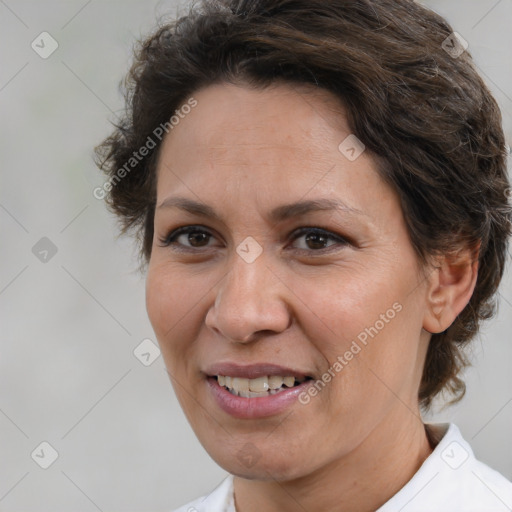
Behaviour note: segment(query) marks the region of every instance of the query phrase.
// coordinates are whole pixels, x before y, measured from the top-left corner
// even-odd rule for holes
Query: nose
[[[205,322],[208,327],[224,338],[234,343],[249,343],[264,335],[269,335],[282,332],[288,328],[291,322],[291,315],[285,295],[287,288],[269,267],[263,252],[253,263],[246,262],[237,254],[233,255],[233,262],[228,272],[218,285],[214,304],[208,311]]]

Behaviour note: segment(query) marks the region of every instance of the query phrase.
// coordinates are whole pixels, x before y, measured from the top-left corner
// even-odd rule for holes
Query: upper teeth
[[[303,382],[306,378],[296,378],[293,376],[264,376],[252,379],[219,375],[217,377],[219,385],[226,387],[234,394],[244,397],[266,396],[270,394],[278,393],[283,384],[287,387],[293,387],[296,381]]]

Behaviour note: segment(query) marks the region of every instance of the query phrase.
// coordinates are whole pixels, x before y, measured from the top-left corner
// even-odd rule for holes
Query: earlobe
[[[423,328],[432,334],[444,332],[467,305],[473,293],[476,283],[478,272],[478,257],[480,246],[480,242],[476,248],[467,248],[454,253],[444,255],[436,259],[436,263],[429,279],[429,284],[427,288],[426,305]]]

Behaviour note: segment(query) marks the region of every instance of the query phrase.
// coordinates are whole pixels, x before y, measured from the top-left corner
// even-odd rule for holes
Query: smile
[[[217,383],[228,391],[233,395],[245,398],[251,398],[264,397],[277,394],[299,385],[309,379],[306,377],[282,376],[277,375],[263,376],[251,379],[221,375],[217,375]]]

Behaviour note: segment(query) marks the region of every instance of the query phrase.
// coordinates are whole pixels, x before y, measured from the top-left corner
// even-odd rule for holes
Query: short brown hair
[[[477,333],[481,320],[492,317],[496,309],[496,293],[504,270],[510,226],[506,149],[498,105],[475,69],[468,51],[458,55],[447,50],[457,44],[451,27],[442,17],[410,0],[204,0],[192,5],[187,15],[161,26],[140,45],[125,84],[127,112],[112,134],[96,149],[98,165],[112,179],[159,125],[163,125],[188,97],[200,88],[223,81],[263,88],[278,80],[294,84],[310,84],[331,91],[344,105],[351,130],[379,160],[381,176],[398,191],[413,246],[424,263],[429,256],[480,244],[478,282],[469,303],[447,330],[431,337],[419,394],[420,405],[428,409],[434,396],[444,389],[454,394],[454,401],[462,397],[466,388],[458,373],[467,363],[462,348]],[[123,232],[134,230],[139,239],[142,259],[147,263],[151,254],[156,188],[156,165],[161,141],[131,172],[113,182],[106,200],[109,207],[119,216]]]

